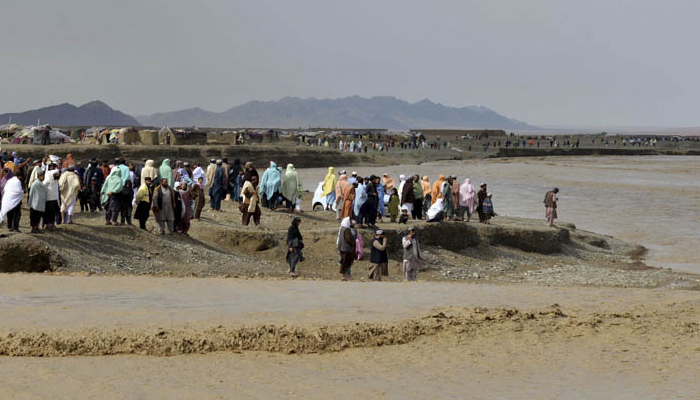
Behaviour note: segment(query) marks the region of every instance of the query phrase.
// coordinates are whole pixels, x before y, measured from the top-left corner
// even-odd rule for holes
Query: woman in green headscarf
[[[121,176],[121,172],[119,168],[115,166],[103,184],[101,191],[101,203],[106,210],[106,224],[108,225],[117,224],[117,218],[121,210],[121,199],[120,194],[123,187],[123,182]]]
[[[281,190],[282,194],[286,201],[286,208],[293,210],[297,199],[301,196],[302,185],[297,172],[292,164],[288,164],[287,167],[282,184]]]
[[[167,179],[169,185],[173,185],[173,177],[169,159],[164,159],[160,167],[158,172],[159,176],[159,181],[162,181],[162,179]]]

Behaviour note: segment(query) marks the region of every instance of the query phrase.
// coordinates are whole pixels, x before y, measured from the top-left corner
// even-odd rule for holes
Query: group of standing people
[[[227,159],[211,159],[205,170],[200,164],[177,161],[172,167],[170,159],[164,159],[157,168],[153,159],[143,159],[140,164],[128,163],[122,156],[113,161],[90,159],[86,169],[69,154],[64,160],[56,156],[48,156],[30,165],[31,159],[23,159],[4,153],[0,155],[1,168],[0,179],[0,223],[7,219],[10,232],[19,232],[23,196],[26,192],[30,215],[31,233],[42,233],[41,227],[54,232],[58,224],[74,224],[75,207],[79,204],[82,213],[105,210],[105,225],[132,225],[132,218],[138,220],[140,229],[147,229],[147,221],[153,214],[161,234],[188,234],[191,220],[199,221],[208,195],[211,211],[221,212],[221,201],[227,199],[238,203],[243,225],[248,225],[252,218],[256,226],[260,224],[261,206],[271,209],[283,204],[290,210],[301,209],[302,183],[293,165],[288,164],[285,172],[271,162],[261,179],[252,163],[247,161],[243,166],[237,158],[230,166]]]
[[[354,170],[350,176],[343,170],[336,175],[334,167],[329,168],[322,185],[322,196],[326,197],[326,210],[335,210],[338,221],[350,216],[356,223],[358,228],[367,227],[376,228],[376,220],[382,222],[387,213],[391,222],[407,223],[408,219],[435,222],[448,220],[463,221],[470,221],[473,214],[478,213],[479,221],[488,224],[491,218],[495,215],[491,193],[488,193],[486,183],[482,184],[478,192],[467,177],[460,185],[455,176],[440,175],[437,181],[431,185],[428,176],[413,175],[409,176],[400,174],[398,184],[387,172],[380,177],[373,174],[366,177],[359,176]]]

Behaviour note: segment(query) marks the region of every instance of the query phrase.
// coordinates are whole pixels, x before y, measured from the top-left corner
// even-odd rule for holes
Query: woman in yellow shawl
[[[427,211],[432,203],[431,198],[432,200],[432,191],[429,179],[427,175],[425,175],[420,182],[421,188],[423,192],[424,197],[423,198],[423,210]]]
[[[329,167],[327,175],[325,176],[322,188],[323,189],[322,196],[326,196],[326,210],[332,210],[332,206],[335,200],[335,190],[337,182],[337,178],[334,171],[334,167]]]
[[[431,204],[434,204],[441,195],[441,190],[442,184],[445,180],[446,179],[444,175],[439,175],[439,176],[438,180],[434,183],[431,195]]]

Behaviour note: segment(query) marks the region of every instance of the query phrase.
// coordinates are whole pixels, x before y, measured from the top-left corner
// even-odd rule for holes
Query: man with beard
[[[155,188],[152,203],[152,209],[153,211],[160,229],[160,234],[165,236],[165,230],[166,224],[170,234],[174,233],[175,208],[176,210],[175,195],[174,190],[169,186],[167,177],[161,180],[161,185]]]

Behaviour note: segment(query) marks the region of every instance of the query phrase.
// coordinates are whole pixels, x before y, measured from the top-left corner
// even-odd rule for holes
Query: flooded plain
[[[700,156],[603,156],[597,157],[547,157],[434,162],[420,165],[400,165],[381,167],[350,167],[336,166],[336,170],[356,171],[363,175],[388,173],[398,181],[399,174],[413,174],[428,175],[432,183],[441,174],[457,175],[459,182],[469,177],[476,188],[484,181],[493,195],[495,211],[504,215],[544,219],[543,197],[546,191],[556,187],[560,188],[558,213],[560,221],[575,223],[577,228],[613,236],[634,243],[643,245],[650,250],[646,260],[649,265],[671,268],[700,274],[700,265],[697,261],[696,251],[700,238]],[[319,181],[323,180],[326,169],[299,169],[305,188],[313,191]]]

